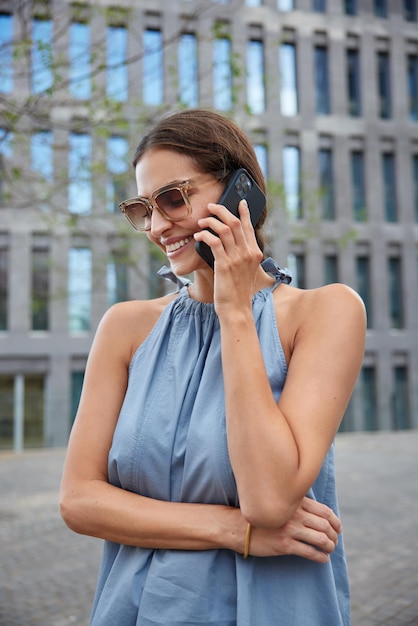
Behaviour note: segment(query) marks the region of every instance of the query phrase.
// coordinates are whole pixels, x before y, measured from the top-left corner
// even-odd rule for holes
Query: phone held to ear
[[[219,199],[217,203],[226,207],[233,215],[238,216],[238,208],[239,204],[242,199],[246,200],[249,208],[252,225],[255,227],[261,215],[266,203],[266,198],[263,192],[255,181],[245,169],[241,168],[233,172],[224,191]],[[205,242],[195,242],[195,248],[198,253],[208,264],[213,270],[214,266],[214,258],[210,247]],[[207,229],[214,234],[213,230]]]

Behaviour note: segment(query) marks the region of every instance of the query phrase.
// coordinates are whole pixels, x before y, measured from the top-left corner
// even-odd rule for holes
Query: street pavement
[[[342,433],[337,436],[337,482],[350,574],[352,597],[352,626],[391,626],[418,625],[418,431],[405,431],[394,433]],[[66,528],[58,514],[58,490],[65,452],[61,449],[27,451],[21,454],[0,453],[0,626],[87,626],[101,551],[102,541],[93,538],[76,535]]]

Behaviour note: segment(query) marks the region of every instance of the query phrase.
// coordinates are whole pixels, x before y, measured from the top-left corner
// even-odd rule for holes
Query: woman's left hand
[[[255,287],[257,274],[263,255],[257,243],[253,226],[251,221],[249,209],[246,200],[241,200],[239,207],[239,219],[223,206],[218,204],[209,204],[210,216],[200,219],[199,226],[203,229],[195,234],[195,241],[203,241],[210,246],[215,259],[214,294],[214,304],[218,315],[227,310],[241,309],[246,302],[250,308]],[[216,235],[207,230],[209,227]]]

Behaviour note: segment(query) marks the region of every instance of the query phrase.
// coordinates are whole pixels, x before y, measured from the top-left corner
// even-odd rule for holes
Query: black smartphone
[[[253,227],[255,227],[261,215],[266,204],[266,197],[262,190],[248,172],[243,167],[233,172],[227,184],[225,189],[217,203],[223,205],[236,216],[238,216],[238,210],[239,202],[244,198],[247,202]],[[214,258],[210,246],[203,242],[196,242],[195,247],[198,253],[208,264],[213,270],[214,266]]]

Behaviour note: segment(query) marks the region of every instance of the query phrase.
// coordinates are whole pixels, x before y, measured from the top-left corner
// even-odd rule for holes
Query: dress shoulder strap
[[[272,275],[276,280],[276,284],[284,282],[282,283],[290,284],[292,280],[291,272],[286,268],[282,269],[271,257],[267,257],[261,264],[264,271]]]

